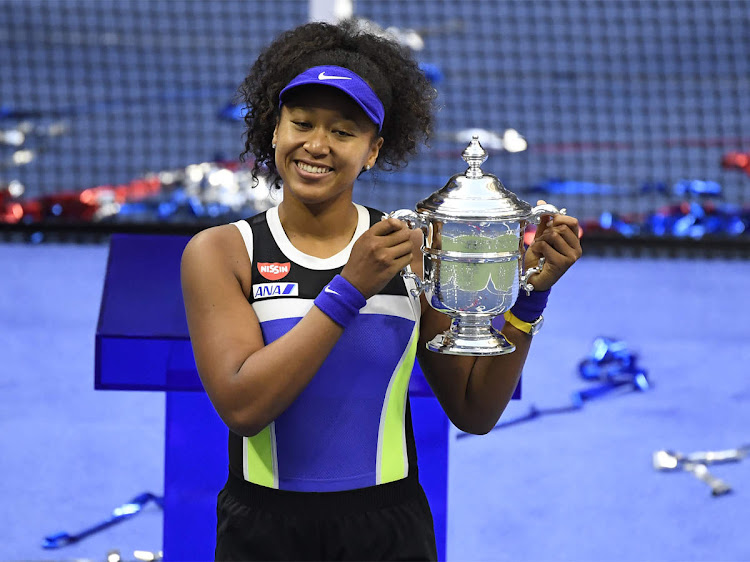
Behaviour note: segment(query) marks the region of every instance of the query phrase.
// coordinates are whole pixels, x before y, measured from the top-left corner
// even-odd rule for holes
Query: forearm
[[[224,420],[233,431],[245,435],[253,435],[263,429],[285,411],[311,381],[343,333],[343,329],[317,308],[313,307],[294,328],[279,338],[248,356],[223,389],[226,404]]]
[[[423,317],[418,354],[419,361],[426,378],[449,418],[457,428],[470,433],[486,433],[494,427],[511,398],[518,383],[531,343],[532,337],[509,324],[498,326],[509,340],[515,344],[516,350],[509,354],[490,357],[478,357],[440,354],[425,350],[425,344],[437,334],[450,327],[450,318],[430,308],[426,308]]]
[[[468,381],[466,394],[467,410],[472,418],[472,432],[485,433],[494,427],[510,400],[518,383],[531,343],[532,335],[538,328],[538,323],[542,321],[542,313],[546,305],[550,290],[542,291],[537,290],[529,294],[521,292],[502,327],[501,331],[517,347],[513,353],[494,357],[479,358],[475,363]],[[503,317],[498,317],[493,322],[501,322]]]
[[[516,350],[509,354],[499,356],[478,358],[468,378],[464,400],[464,420],[462,420],[463,430],[472,433],[483,434],[488,432],[494,427],[512,398],[519,381],[531,345],[532,337],[507,323],[502,330],[503,334],[516,346]]]

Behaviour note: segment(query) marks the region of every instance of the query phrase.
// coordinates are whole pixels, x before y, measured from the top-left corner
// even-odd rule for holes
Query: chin
[[[324,203],[335,198],[335,197],[320,191],[316,191],[310,188],[304,189],[297,189],[293,188],[288,188],[284,196],[285,199],[293,199],[307,205],[315,205]]]
[[[351,190],[343,189],[334,189],[329,186],[323,186],[317,187],[313,185],[293,183],[285,184],[285,197],[290,197],[306,204],[319,204],[337,200],[343,197],[351,199]]]

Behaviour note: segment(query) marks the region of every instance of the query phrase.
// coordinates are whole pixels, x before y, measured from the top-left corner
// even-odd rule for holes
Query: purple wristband
[[[324,288],[319,294],[314,301],[314,305],[318,308],[344,329],[358,316],[360,310],[367,302],[363,295],[348,281],[340,275],[336,275]]]
[[[549,289],[545,291],[533,291],[528,296],[525,291],[521,289],[518,297],[514,305],[511,309],[511,313],[519,319],[525,322],[533,322],[541,316],[546,306],[550,291]]]

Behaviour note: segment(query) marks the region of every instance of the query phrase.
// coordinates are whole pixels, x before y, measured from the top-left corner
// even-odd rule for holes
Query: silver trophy
[[[416,284],[415,297],[423,291],[431,307],[453,318],[450,329],[432,339],[427,345],[428,350],[445,354],[479,356],[499,355],[513,352],[515,348],[492,324],[492,319],[507,312],[514,305],[520,287],[530,293],[534,288],[528,279],[543,268],[544,260],[540,258],[538,266],[524,271],[523,266],[524,246],[523,237],[526,227],[531,223],[538,224],[543,215],[566,213],[547,203],[533,207],[505,188],[495,176],[483,172],[479,167],[487,160],[487,154],[480,144],[478,136],[474,136],[462,156],[469,166],[465,174],[454,175],[444,187],[416,205],[416,210],[397,210],[388,216],[403,220],[411,228],[420,228],[426,238],[423,246],[424,280],[410,272],[402,272],[403,276],[412,278]]]

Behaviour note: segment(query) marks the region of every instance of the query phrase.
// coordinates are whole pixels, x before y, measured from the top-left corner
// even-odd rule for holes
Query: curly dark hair
[[[380,135],[385,139],[376,164],[381,170],[399,169],[407,164],[409,156],[416,153],[418,144],[428,142],[432,131],[435,91],[408,50],[394,41],[367,31],[353,19],[335,25],[320,22],[308,23],[281,34],[260,54],[238,91],[238,97],[245,107],[245,148],[240,157],[243,162],[249,154],[254,156],[253,173],[255,177],[261,168],[267,169],[275,186],[279,186],[280,178],[275,165],[272,139],[279,112],[279,95],[284,86],[300,73],[309,68],[321,65],[336,65],[352,70],[368,82],[383,103],[385,110],[385,118]]]

